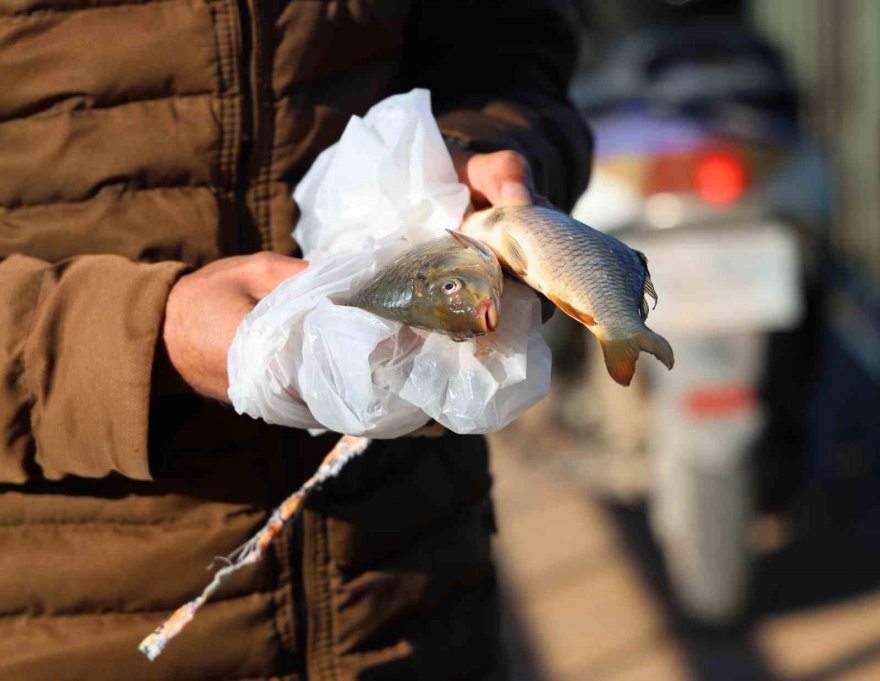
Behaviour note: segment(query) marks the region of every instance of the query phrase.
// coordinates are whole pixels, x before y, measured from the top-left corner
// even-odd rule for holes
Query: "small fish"
[[[597,338],[603,350],[606,366],[613,379],[623,385],[630,385],[640,351],[645,351],[655,356],[670,370],[675,360],[671,346],[663,337],[649,329],[644,322],[648,315],[647,295],[657,302],[657,296],[649,275],[646,256],[617,240],[553,209],[536,206],[500,207],[472,213],[460,228],[463,233],[482,241],[495,252],[503,266],[549,299],[564,312],[586,326]]]
[[[451,236],[445,236],[420,244],[404,254],[381,271],[349,300],[351,305],[366,310],[384,318],[411,326],[442,332],[458,342],[494,331],[499,322],[499,307],[503,284],[503,271],[493,252],[478,241],[456,232],[449,232]]]

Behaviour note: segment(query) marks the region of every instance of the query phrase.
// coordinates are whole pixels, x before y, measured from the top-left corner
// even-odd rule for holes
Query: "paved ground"
[[[536,467],[534,452],[550,451],[559,442],[537,435],[526,417],[522,423],[492,437],[496,506],[500,531],[496,547],[506,597],[504,619],[514,681],[879,681],[880,675],[880,515],[852,500],[871,494],[876,487],[843,493],[843,501],[821,497],[813,505],[821,509],[805,537],[759,561],[755,615],[741,630],[721,635],[699,633],[682,625],[670,603],[659,556],[648,531],[643,511],[600,504],[564,477]]]

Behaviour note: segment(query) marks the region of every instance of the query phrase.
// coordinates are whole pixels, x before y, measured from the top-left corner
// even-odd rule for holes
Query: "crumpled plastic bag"
[[[345,304],[349,296],[396,257],[422,241],[440,236],[459,226],[469,202],[468,188],[458,183],[449,155],[432,114],[428,91],[417,90],[381,101],[362,118],[353,116],[338,143],[323,152],[294,191],[302,215],[294,234],[311,266],[280,285],[258,304],[239,326],[228,355],[229,396],[236,411],[277,424],[380,438],[395,438],[417,429],[431,418],[457,433],[485,433],[501,428],[549,392],[551,355],[540,334],[540,305],[534,292],[523,284],[507,278],[500,306],[500,323],[497,331],[476,341],[456,343],[444,335],[407,327]]]

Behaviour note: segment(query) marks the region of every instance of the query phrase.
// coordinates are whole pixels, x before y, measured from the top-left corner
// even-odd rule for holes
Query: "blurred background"
[[[595,136],[594,179],[572,214],[646,252],[660,301],[648,322],[676,348],[676,366],[672,373],[644,354],[630,389],[619,388],[607,375],[595,339],[560,314],[546,328],[557,368],[552,396],[491,439],[496,480],[499,570],[505,594],[505,632],[513,679],[537,681],[852,681],[880,678],[880,0],[582,0],[583,54],[570,96],[591,122]]]

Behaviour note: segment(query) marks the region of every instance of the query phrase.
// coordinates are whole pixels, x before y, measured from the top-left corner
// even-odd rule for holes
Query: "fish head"
[[[461,246],[426,264],[419,271],[415,281],[414,300],[419,315],[428,327],[441,329],[455,340],[463,340],[495,331],[499,322],[499,308],[503,282],[501,267],[493,253],[478,241],[456,233],[451,233]]]

